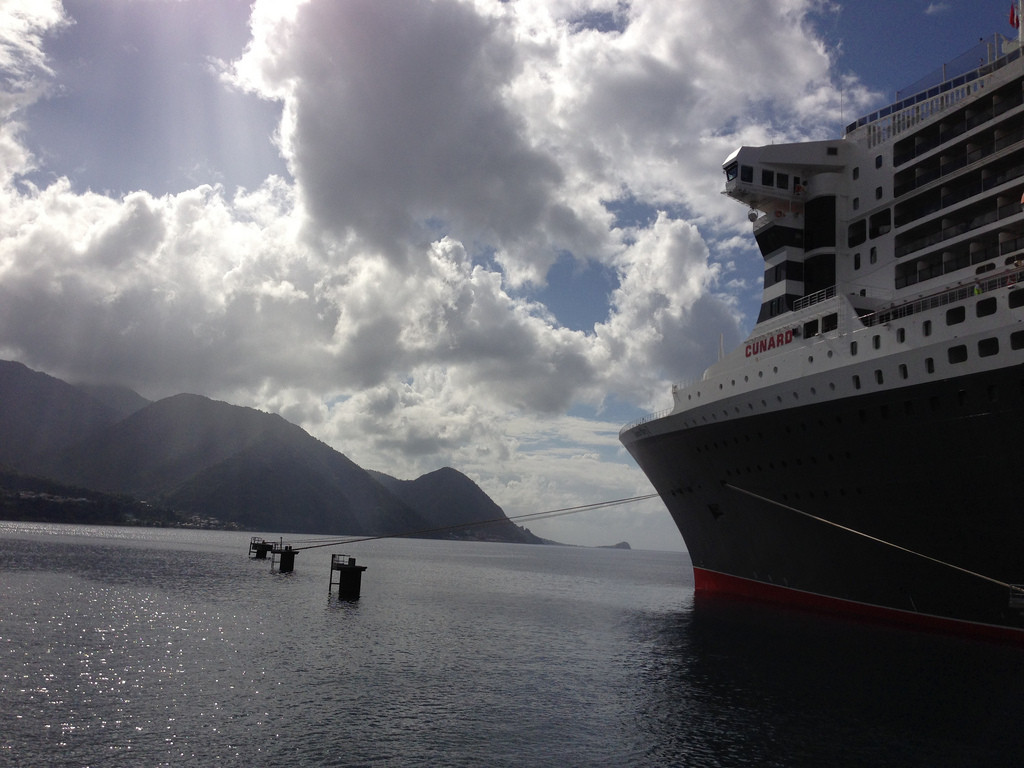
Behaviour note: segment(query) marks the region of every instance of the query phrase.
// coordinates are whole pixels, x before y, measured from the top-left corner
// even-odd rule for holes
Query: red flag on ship
[[[1020,24],[1020,19],[1017,13],[1017,2],[1011,4],[1010,12],[1009,17],[1009,24],[1015,28],[1019,28]]]

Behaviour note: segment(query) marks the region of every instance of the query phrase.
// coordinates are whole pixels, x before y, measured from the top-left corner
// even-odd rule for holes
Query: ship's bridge
[[[724,193],[754,209],[778,216],[778,211],[789,212],[793,206],[815,193],[815,180],[818,174],[839,172],[848,161],[848,147],[842,140],[755,147],[744,146],[733,152],[722,165],[727,180]]]
[[[836,285],[837,199],[844,190],[843,169],[849,166],[859,148],[844,140],[739,148],[723,163],[726,179],[725,194],[748,205],[757,243],[765,262],[764,292],[758,323],[788,312],[797,300]]]

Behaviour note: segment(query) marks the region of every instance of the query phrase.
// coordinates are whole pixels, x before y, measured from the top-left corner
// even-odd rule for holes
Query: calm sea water
[[[292,575],[271,574],[269,562],[247,559],[249,534],[0,523],[0,764],[15,766],[268,765],[411,766],[670,766],[983,766],[1024,764],[1024,650],[855,623],[720,599],[695,601],[685,554],[408,540],[386,540],[302,551]],[[330,552],[344,551],[365,566],[361,601],[349,604],[328,596]]]

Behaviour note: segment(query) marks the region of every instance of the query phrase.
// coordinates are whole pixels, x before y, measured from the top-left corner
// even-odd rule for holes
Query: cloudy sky
[[[364,466],[406,479],[448,465],[467,473],[511,515],[650,493],[651,487],[616,440],[621,424],[670,404],[670,384],[692,379],[749,331],[759,303],[761,266],[742,206],[722,196],[721,161],[738,145],[835,137],[845,123],[891,100],[893,93],[995,31],[1008,33],[1008,3],[791,0],[350,0],[267,2],[191,0],[0,0],[0,355],[73,382],[119,383],[153,399],[185,391],[279,413]],[[682,549],[682,542],[659,501],[532,523],[538,534],[579,545],[629,541],[635,548]]]

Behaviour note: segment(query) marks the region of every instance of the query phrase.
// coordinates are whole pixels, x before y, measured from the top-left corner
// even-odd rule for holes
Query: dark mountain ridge
[[[541,540],[508,521],[450,531],[437,529],[504,518],[504,513],[473,481],[448,467],[408,482],[360,468],[348,458],[277,415],[184,393],[152,403],[129,391],[90,387],[83,390],[17,363],[0,361],[0,462],[19,472],[40,476],[75,487],[128,496],[188,515],[211,517],[252,530],[358,535],[400,535],[430,530],[440,537],[470,538],[537,543]]]

